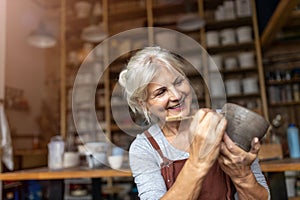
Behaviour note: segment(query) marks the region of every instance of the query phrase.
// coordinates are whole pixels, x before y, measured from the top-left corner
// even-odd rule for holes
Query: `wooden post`
[[[153,28],[154,24],[153,17],[153,1],[151,0],[147,0],[147,5],[146,3],[147,9],[147,17],[148,25],[147,23],[148,27],[148,40],[149,42],[148,41],[149,46],[153,46],[154,42],[154,32]]]
[[[60,60],[60,114],[60,133],[63,138],[66,138],[66,118],[67,120],[66,114],[67,116],[66,110],[67,106],[66,89],[66,40],[65,36],[66,32],[66,0],[61,0],[61,8],[60,33],[60,43],[61,47]]]
[[[269,120],[268,113],[268,108],[266,92],[265,83],[264,73],[262,61],[262,55],[261,48],[260,39],[257,21],[257,16],[255,2],[256,1],[252,0],[252,12],[253,10],[252,16],[253,26],[254,32],[256,56],[257,62],[259,83],[261,96],[262,108],[262,112],[264,117],[268,120]]]

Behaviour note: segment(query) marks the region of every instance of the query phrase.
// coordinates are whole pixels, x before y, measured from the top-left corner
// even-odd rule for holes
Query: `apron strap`
[[[163,161],[162,166],[164,165],[168,165],[170,161],[169,159],[164,156],[158,144],[151,134],[150,134],[148,130],[145,130],[144,133],[149,141],[153,147],[158,153],[162,159]]]

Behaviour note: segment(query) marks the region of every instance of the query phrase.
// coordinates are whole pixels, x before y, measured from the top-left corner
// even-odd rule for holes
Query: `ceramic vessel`
[[[255,64],[254,53],[252,52],[243,52],[239,54],[238,57],[240,68],[250,68],[255,66]]]
[[[236,29],[237,39],[239,43],[244,43],[253,41],[252,36],[252,28],[249,26],[241,26]]]
[[[212,71],[220,71],[218,70],[222,69],[222,56],[220,55],[214,55],[210,56],[208,63],[209,61],[209,70]]]
[[[270,125],[268,121],[260,115],[244,107],[231,103],[226,103],[221,110],[221,114],[223,114],[227,120],[227,127],[226,131],[229,136],[239,147],[248,152],[251,148],[251,142],[254,137],[258,137],[260,140],[265,135]]]
[[[224,45],[231,45],[236,43],[236,41],[235,30],[231,28],[227,28],[229,29],[224,29],[220,31],[220,36],[221,44]]]
[[[113,156],[109,156],[108,159],[109,164],[111,168],[116,169],[120,169],[122,165],[123,161],[123,155],[111,155]]]
[[[237,68],[237,59],[234,57],[227,57],[224,61],[225,69],[228,70],[232,70]]]
[[[240,95],[242,91],[241,90],[241,83],[240,79],[236,78],[232,78],[234,79],[229,79],[225,81],[226,93],[229,96]]]
[[[246,94],[257,94],[259,92],[258,83],[257,77],[246,77],[248,78],[244,78],[242,81],[243,93]]]
[[[73,167],[78,166],[80,162],[80,160],[79,153],[77,152],[65,152],[63,155],[63,164],[64,168]]]
[[[216,31],[208,31],[206,34],[206,42],[208,47],[212,47],[217,46],[220,44],[219,41],[219,33]]]
[[[87,154],[86,157],[86,158],[88,165],[89,168],[97,168],[107,164],[107,156],[105,152],[95,152],[91,154]]]

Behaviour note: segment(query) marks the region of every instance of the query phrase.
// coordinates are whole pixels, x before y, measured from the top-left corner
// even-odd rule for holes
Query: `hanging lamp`
[[[27,41],[29,44],[38,48],[50,48],[55,46],[57,42],[56,38],[46,29],[46,26],[44,22],[40,22],[40,23],[37,29],[30,33],[30,34],[27,39]]]

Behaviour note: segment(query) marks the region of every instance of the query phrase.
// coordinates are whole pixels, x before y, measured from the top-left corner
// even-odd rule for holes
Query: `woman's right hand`
[[[198,168],[205,169],[209,170],[216,160],[219,154],[221,141],[226,129],[227,122],[224,116],[213,111],[209,109],[200,109],[195,115],[193,120],[190,126],[190,149],[189,154],[190,152],[189,160],[192,164]]]

